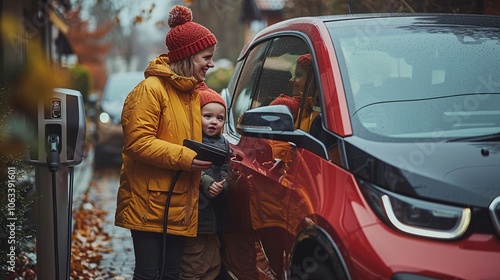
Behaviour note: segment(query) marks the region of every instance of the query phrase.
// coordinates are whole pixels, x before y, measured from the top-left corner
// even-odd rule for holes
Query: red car
[[[222,93],[229,105],[225,135],[233,146],[230,162],[231,179],[228,196],[227,221],[222,237],[224,267],[234,279],[500,279],[500,17],[476,15],[404,14],[367,14],[298,18],[285,21],[266,28],[243,48],[229,86]]]

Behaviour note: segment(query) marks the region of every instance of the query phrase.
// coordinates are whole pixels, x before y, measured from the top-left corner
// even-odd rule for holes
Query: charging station
[[[69,279],[70,271],[72,219],[73,183],[73,167],[82,162],[85,142],[86,124],[83,97],[79,91],[68,89],[56,88],[50,97],[39,101],[35,110],[27,117],[36,138],[34,144],[30,146],[27,161],[35,166],[35,179],[36,197],[34,205],[36,225],[37,280]]]

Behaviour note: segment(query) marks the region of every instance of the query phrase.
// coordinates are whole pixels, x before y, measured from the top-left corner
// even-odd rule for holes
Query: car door
[[[288,216],[293,178],[296,174],[297,148],[293,143],[258,138],[240,137],[235,128],[240,116],[248,109],[269,105],[283,95],[292,97],[292,79],[295,74],[296,61],[299,56],[309,52],[305,41],[296,36],[283,36],[270,39],[257,44],[250,51],[245,60],[238,63],[241,69],[234,91],[229,109],[226,133],[232,144],[232,156],[230,165],[232,176],[229,195],[231,219],[231,230],[226,231],[225,240],[232,246],[226,246],[225,252],[227,260],[237,276],[244,279],[256,279],[261,276],[270,279],[284,277],[284,251],[288,252],[293,240],[290,234],[293,230],[288,227]]]
[[[252,93],[256,85],[254,81],[259,78],[263,62],[263,58],[268,47],[268,41],[253,48],[245,58],[237,63],[234,74],[228,86],[228,115],[225,127],[225,135],[231,144],[232,153],[229,167],[231,176],[229,184],[228,224],[222,238],[224,263],[228,270],[240,279],[258,279],[255,248],[258,241],[252,225],[249,205],[250,197],[249,186],[247,178],[248,170],[245,166],[250,160],[244,154],[245,146],[240,141],[240,137],[236,131],[236,124],[243,113],[250,108],[252,100]],[[267,152],[257,149],[255,155],[259,157]]]

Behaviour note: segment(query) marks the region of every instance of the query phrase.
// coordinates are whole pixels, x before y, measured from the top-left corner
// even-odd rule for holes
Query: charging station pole
[[[71,246],[71,226],[68,221],[69,198],[69,194],[68,167],[61,165],[57,171],[56,180],[57,227],[58,231],[56,236],[54,231],[55,225],[53,219],[54,214],[53,205],[52,174],[46,166],[36,166],[35,173],[36,198],[35,202],[36,216],[36,231],[37,275],[37,279],[43,280],[47,279],[69,279],[69,269]],[[56,274],[56,264],[58,266],[59,278]],[[58,258],[56,258],[55,247],[58,251]]]
[[[57,88],[51,97],[38,102],[36,112],[28,116],[35,132],[37,144],[30,147],[27,161],[35,166],[35,179],[36,197],[34,205],[35,209],[36,227],[37,280],[68,280],[70,275],[71,245],[72,221],[73,166],[80,164],[83,158],[86,128],[83,98],[80,92],[74,90]]]

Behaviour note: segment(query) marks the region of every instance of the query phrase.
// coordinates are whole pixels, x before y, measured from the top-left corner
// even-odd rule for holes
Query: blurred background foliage
[[[92,78],[91,74],[89,70],[85,65],[76,64],[68,68],[68,73],[70,80],[71,88],[79,91],[83,95],[84,102],[88,103],[88,98],[92,91]]]
[[[33,189],[33,185],[28,174],[31,169],[23,160],[26,150],[24,135],[20,135],[23,131],[19,129],[20,121],[13,116],[14,110],[8,106],[7,102],[9,94],[5,88],[0,87],[0,132],[0,174],[0,198],[2,201],[2,207],[0,207],[0,224],[5,226],[0,227],[0,268],[0,272],[3,276],[9,274],[7,266],[11,258],[6,254],[12,251],[18,254],[16,257],[16,262],[20,261],[21,256],[28,254],[33,257],[35,250],[33,245],[35,240],[35,230],[33,222],[30,218],[31,208],[34,198],[32,195]],[[11,229],[6,226],[14,221],[15,225],[15,234],[14,239],[9,239],[11,236]],[[28,267],[22,271],[26,273],[32,269]],[[13,207],[7,203],[15,200]],[[7,201],[9,193],[11,195]],[[8,176],[11,174],[14,178]]]
[[[211,88],[220,93],[227,85],[228,84],[234,69],[231,65],[230,67],[221,67],[216,69],[212,71],[209,71],[206,77],[206,84]]]
[[[30,180],[30,168],[24,161],[28,145],[33,144],[34,140],[29,133],[34,130],[29,128],[32,124],[25,122],[23,116],[27,114],[35,114],[38,102],[42,99],[51,96],[54,88],[71,86],[69,81],[62,68],[55,66],[47,59],[46,54],[38,40],[20,40],[15,42],[19,48],[30,54],[26,56],[24,65],[10,64],[12,60],[4,60],[4,67],[9,70],[8,74],[9,82],[0,86],[0,196],[2,203],[0,210],[0,223],[5,226],[9,218],[16,218],[16,235],[15,244],[8,244],[9,233],[6,227],[0,228],[0,269],[3,275],[7,275],[7,254],[10,250],[10,246],[15,246],[15,252],[19,253],[16,260],[22,264],[21,258],[25,254],[34,252],[34,226],[28,222],[28,215],[34,198],[30,195],[33,190],[33,184]],[[2,17],[1,26],[2,41],[12,40],[12,35],[20,32],[16,19],[7,15]],[[15,168],[15,181],[10,183],[15,184],[15,210],[10,213],[6,205],[9,183],[8,168]],[[31,268],[25,268],[22,273],[27,273]]]

